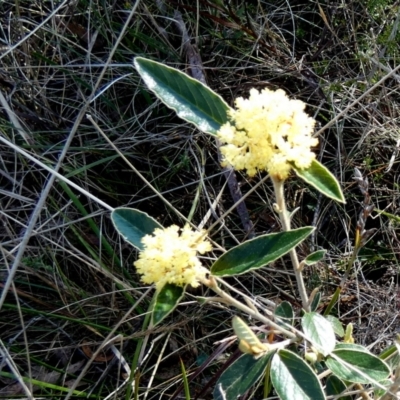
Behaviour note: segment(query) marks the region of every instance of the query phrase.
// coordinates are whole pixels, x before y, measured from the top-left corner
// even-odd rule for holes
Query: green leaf
[[[341,338],[343,338],[345,333],[344,330],[343,326],[339,319],[337,317],[330,315],[324,317],[331,323],[331,324],[336,335],[340,337]],[[336,349],[338,348],[338,344],[335,348]]]
[[[374,391],[374,399],[379,399],[383,398],[383,395],[395,385],[397,385],[397,383],[395,383],[389,378],[379,382],[385,389],[381,388],[376,388]],[[395,398],[393,397],[388,397],[393,399]]]
[[[189,382],[187,372],[184,361],[180,357],[180,362],[182,375],[182,379],[184,388],[185,398],[190,400],[191,396],[190,393]]]
[[[287,324],[292,325],[294,324],[294,312],[292,307],[290,303],[286,301],[282,301],[276,308],[274,313],[277,318],[278,316],[277,323],[284,326],[284,325],[286,325],[281,323],[283,322]]]
[[[213,395],[215,400],[236,400],[238,396],[242,395],[256,383],[262,376],[266,369],[267,365],[270,361],[272,356],[275,353],[271,352],[256,360],[251,354],[245,354],[238,359],[226,369],[219,379],[214,390]]]
[[[389,358],[393,356],[393,354],[397,353],[397,350],[396,345],[390,345],[384,349],[379,355],[379,359],[380,358],[384,360]]]
[[[399,354],[395,345],[391,345],[385,349],[379,354],[379,358],[385,361],[389,366],[392,370],[396,369],[399,364],[400,366],[400,354]]]
[[[319,250],[308,255],[304,261],[305,264],[310,266],[311,265],[315,264],[324,258],[325,255],[327,250],[323,249],[325,250]]]
[[[143,247],[141,240],[145,235],[153,233],[156,228],[164,228],[156,220],[148,215],[148,214],[132,208],[116,208],[111,214],[111,219],[116,229],[122,237],[136,248],[143,251]]]
[[[345,381],[356,383],[363,383],[365,384],[382,381],[388,377],[390,373],[389,367],[382,360],[368,352],[343,348],[335,350],[326,360],[326,364],[336,376]]]
[[[258,358],[260,356],[266,353],[268,349],[268,345],[264,345],[260,340],[245,322],[238,316],[234,316],[232,322],[232,327],[240,342],[239,348],[242,352],[250,354]]]
[[[230,276],[239,275],[264,266],[272,262],[281,257],[307,238],[314,229],[313,227],[305,227],[294,230],[264,235],[248,241],[233,248],[219,258],[211,267],[211,274],[218,276]]]
[[[313,345],[320,353],[326,356],[332,352],[335,348],[336,340],[334,331],[331,323],[327,320],[321,315],[314,312],[305,313],[302,319],[302,326],[307,339],[309,339]]]
[[[152,325],[154,326],[161,322],[164,318],[174,310],[177,306],[184,294],[184,288],[182,287],[171,284],[165,284],[163,288],[160,291],[156,292],[154,305],[152,315]]]
[[[324,313],[325,316],[329,315],[333,308],[337,302],[341,293],[341,288],[342,287],[338,286],[335,291],[327,307],[324,312]]]
[[[338,395],[346,390],[346,386],[343,381],[334,375],[330,375],[327,379],[326,384],[326,394],[329,396],[334,396]],[[349,400],[353,399],[349,396],[343,396],[339,397],[335,397],[335,400]]]
[[[311,311],[313,311],[313,312],[317,310],[319,306],[321,297],[321,292],[317,292],[313,299],[311,304],[310,307]]]
[[[310,367],[304,360],[294,353],[288,350],[281,350],[273,356],[271,367],[271,377],[274,388],[281,400],[323,400],[325,397],[321,384],[316,375]]]
[[[353,343],[337,343],[335,350],[341,350],[345,349],[347,350],[362,351],[367,353],[370,354],[369,350],[365,347],[361,345]]]
[[[228,121],[228,111],[230,108],[226,102],[216,93],[200,82],[190,77],[184,73],[176,69],[154,61],[140,57],[136,57],[134,61],[135,66],[138,72],[148,87],[159,99],[176,112],[179,117],[195,125],[202,131],[210,134],[215,135],[221,126]]]
[[[316,160],[313,160],[311,166],[307,169],[297,169],[295,166],[294,168],[297,175],[306,182],[315,188],[320,192],[326,196],[338,202],[345,203],[345,199],[339,184],[337,180],[333,174],[324,166]]]

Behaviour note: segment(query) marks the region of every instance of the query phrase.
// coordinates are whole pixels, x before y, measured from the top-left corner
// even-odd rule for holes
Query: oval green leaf
[[[288,301],[282,301],[276,308],[274,313],[277,318],[277,324],[285,326],[285,324],[293,325],[294,323],[294,313],[293,309],[291,305]]]
[[[327,379],[326,384],[326,394],[329,396],[334,396],[338,395],[342,393],[346,390],[346,386],[343,381],[338,378],[338,377],[334,375],[330,375]],[[335,400],[351,400],[353,399],[349,396],[343,396],[339,397],[335,397]]]
[[[380,382],[380,386],[381,384],[383,386],[379,388],[375,388],[374,393],[374,399],[383,399],[384,394],[388,392],[391,388],[393,393],[393,385],[397,385],[397,383],[395,383],[389,378]],[[394,397],[390,397],[388,398],[394,399]],[[397,398],[399,398],[398,395],[398,391],[397,394]]]
[[[138,72],[148,87],[162,102],[175,111],[179,117],[193,124],[203,132],[215,135],[221,126],[228,121],[228,111],[230,107],[219,95],[200,82],[190,77],[184,73],[176,69],[154,61],[140,57],[136,57],[134,61],[135,66]]]
[[[162,225],[158,223],[155,219],[149,216],[148,214],[132,208],[116,208],[111,214],[111,219],[115,228],[123,238],[123,239],[131,244],[139,250],[143,250],[143,246],[141,240],[145,235],[153,233],[156,228],[160,228],[163,229]]]
[[[331,353],[335,348],[336,340],[334,331],[332,326],[330,322],[321,315],[314,312],[310,312],[303,315],[301,323],[305,334],[307,338],[318,351],[325,356]]]
[[[340,337],[341,338],[343,338],[345,333],[343,326],[339,319],[337,317],[330,315],[325,316],[325,317],[331,324],[336,335]],[[335,349],[339,348],[338,347],[338,345],[336,345]]]
[[[231,276],[243,274],[251,270],[263,267],[281,257],[307,238],[314,229],[313,227],[305,227],[294,230],[264,235],[248,241],[233,248],[219,258],[211,267],[211,273],[216,276]]]
[[[369,350],[365,347],[361,345],[353,343],[337,343],[336,348],[335,346],[335,351],[338,350],[342,350],[344,349],[349,350],[362,351],[367,353],[370,354]]]
[[[295,172],[299,177],[319,191],[319,192],[332,199],[341,203],[345,203],[345,199],[339,184],[335,176],[324,166],[316,160],[313,160],[311,166],[307,169],[299,169],[294,167]]]
[[[338,377],[343,380],[355,383],[361,383],[368,384],[381,381],[388,377],[390,373],[389,367],[379,358],[365,351],[345,349],[334,350],[331,356],[326,359],[326,364],[331,371]]]
[[[379,358],[385,361],[392,370],[396,369],[399,364],[400,366],[400,355],[397,350],[396,345],[391,345],[385,349],[379,354]]]
[[[214,390],[213,394],[214,400],[236,400],[239,396],[243,394],[248,390],[262,377],[271,358],[274,353],[271,352],[256,360],[251,354],[245,354],[238,359],[226,369],[219,379]]]
[[[325,396],[321,384],[316,375],[310,367],[304,360],[294,353],[288,350],[281,350],[273,356],[271,367],[271,378],[273,385],[281,400],[325,400]]]
[[[311,312],[312,311],[316,311],[318,308],[320,303],[321,297],[321,292],[317,292],[312,300],[310,307]]]
[[[327,251],[325,249],[323,250],[319,250],[308,255],[304,261],[305,264],[310,266],[318,262],[323,259]]]
[[[184,288],[182,287],[171,284],[165,284],[163,288],[155,294],[156,298],[155,297],[154,305],[152,313],[152,325],[154,326],[161,322],[162,320],[176,308],[184,294]]]
[[[240,341],[244,341],[251,347],[253,347],[261,351],[262,351],[268,348],[265,346],[250,328],[240,317],[234,315],[232,322],[232,326],[235,333]]]

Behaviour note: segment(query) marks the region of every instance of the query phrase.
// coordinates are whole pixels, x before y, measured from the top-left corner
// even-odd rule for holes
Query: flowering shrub
[[[308,294],[302,270],[324,258],[325,250],[318,250],[300,260],[295,248],[314,231],[314,227],[291,228],[291,215],[286,206],[284,184],[293,168],[298,177],[329,198],[344,203],[344,196],[336,179],[315,157],[312,149],[319,141],[312,137],[315,121],[304,112],[305,106],[301,101],[289,99],[283,90],[251,90],[248,100],[241,97],[235,100],[236,109],[230,108],[221,97],[199,82],[174,69],[150,60],[135,58],[135,66],[149,88],[182,118],[194,124],[204,132],[214,136],[221,141],[222,165],[245,171],[250,177],[265,170],[271,179],[275,195],[274,209],[281,223],[283,232],[262,235],[231,248],[214,261],[209,270],[203,266],[196,255],[212,250],[204,231],[197,231],[185,226],[181,231],[174,225],[165,229],[147,214],[134,209],[120,208],[113,211],[112,218],[115,227],[126,240],[141,251],[135,265],[144,283],[155,284],[157,290],[152,304],[150,328],[158,324],[177,307],[184,294],[187,285],[196,286],[203,284],[216,293],[210,300],[232,306],[251,319],[252,323],[260,323],[269,340],[254,333],[242,317],[233,316],[232,328],[239,341],[239,348],[244,354],[229,365],[220,377],[214,391],[214,400],[235,400],[264,377],[264,397],[268,396],[273,387],[274,395],[283,400],[324,400],[328,398],[350,398],[350,390],[358,389],[362,398],[370,398],[373,390],[375,399],[387,400],[394,395],[400,386],[400,371],[396,371],[393,380],[388,379],[391,369],[384,359],[375,356],[362,346],[354,344],[351,323],[344,328],[339,319],[329,314],[338,299],[360,248],[365,244],[372,232],[365,229],[365,223],[373,208],[369,201],[368,182],[357,169],[355,178],[365,198],[362,212],[357,223],[354,251],[343,276],[323,315],[317,312],[321,296],[317,287]],[[242,299],[231,296],[231,287],[222,278],[240,275],[265,266],[285,255],[289,253],[296,281],[302,310],[294,310],[289,302],[275,304],[270,300],[265,302],[250,301],[244,294]],[[397,351],[395,347],[386,354],[390,356]]]

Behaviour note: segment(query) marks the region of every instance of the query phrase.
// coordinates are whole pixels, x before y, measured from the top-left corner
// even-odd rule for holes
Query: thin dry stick
[[[27,152],[6,139],[0,136],[0,142],[6,145],[10,148],[22,155],[53,175],[57,178],[61,180],[78,191],[96,202],[103,207],[111,211],[115,209],[109,205],[87,191],[80,186],[71,181],[55,170],[37,159]]]
[[[29,376],[32,376],[32,372],[31,357],[29,350],[29,343],[27,335],[27,331],[22,310],[21,309],[21,305],[18,296],[14,296],[16,297],[16,303],[18,311],[19,318],[22,326],[23,326],[22,334],[24,341],[26,351],[26,355],[27,371]],[[8,260],[5,255],[3,251],[2,252],[4,263],[6,266],[7,270],[9,270],[9,265]],[[33,393],[33,385],[32,380],[28,381],[30,393]],[[17,289],[14,282],[12,281],[11,285],[14,293],[17,293]],[[29,396],[28,394],[28,398],[30,398]]]
[[[34,35],[37,31],[43,28],[47,23],[49,21],[56,15],[60,13],[60,10],[71,0],[64,0],[56,9],[52,11],[52,13],[33,29],[28,32],[22,39],[13,46],[9,46],[7,50],[0,55],[0,60],[10,53],[14,51],[16,49],[30,37]]]
[[[21,374],[19,373],[18,368],[13,361],[12,357],[11,356],[8,352],[0,338],[0,355],[7,365],[12,373],[23,389],[29,400],[34,399],[33,395],[29,388],[25,385],[25,383]]]
[[[183,220],[195,229],[200,229],[190,221],[171,204],[151,183],[137,170],[134,166],[121,152],[117,147],[107,136],[100,127],[94,120],[91,115],[88,114],[86,117],[93,125],[96,129],[127,164],[148,187],[172,210]],[[219,244],[209,239],[213,245],[223,252],[225,251]]]
[[[9,119],[18,133],[22,136],[26,143],[31,144],[33,140],[32,139],[31,135],[26,132],[25,131],[21,124],[19,120],[12,109],[10,107],[8,103],[1,90],[0,91],[0,103],[6,112]]]
[[[244,201],[244,197],[241,191],[235,172],[232,167],[223,167],[222,170],[227,181],[230,193],[233,200],[237,206],[237,212],[241,220],[244,229],[248,238],[251,239],[255,237],[254,226],[250,218],[248,210]],[[192,76],[207,86],[206,78],[203,71],[204,69],[200,55],[196,48],[192,46],[191,41],[181,14],[179,11],[175,11],[174,16],[178,28],[181,32],[185,51],[188,58]],[[219,161],[221,161],[220,145],[221,145],[218,139],[216,139]]]
[[[165,341],[160,351],[156,362],[155,362],[153,371],[151,375],[147,384],[147,389],[143,395],[143,400],[146,400],[151,390],[153,382],[156,377],[157,372],[159,367],[161,363],[166,350],[167,346],[169,343],[172,332],[169,332]]]
[[[116,146],[108,137],[101,128],[96,122],[90,114],[87,114],[86,117],[93,125],[96,129],[110,145],[120,156],[129,166],[143,181],[162,201],[169,207],[176,212],[178,216],[186,222],[190,223],[186,217],[182,214],[166,199],[134,166],[121,152]]]
[[[235,202],[224,214],[220,216],[218,220],[213,223],[209,228],[208,226],[208,232],[211,232],[213,228],[217,225],[227,216],[242,202],[252,193],[260,186],[265,183],[265,182],[269,177],[269,175],[267,175],[263,178],[249,190],[247,191],[245,195]]]
[[[331,120],[318,131],[316,132],[315,136],[319,135],[332,125],[343,116],[353,107],[365,97],[378,87],[387,79],[392,76],[396,74],[396,72],[400,70],[400,63],[398,66],[382,78],[380,80],[364,93],[349,105],[342,111]]]
[[[235,299],[218,286],[217,281],[222,282],[219,278],[212,276],[211,275],[209,280],[206,279],[201,282],[212,290],[221,297],[225,301],[229,303],[238,309],[246,313],[250,316],[258,320],[279,331],[285,335],[289,338],[293,339],[297,339],[297,334],[293,333],[272,321],[271,319],[258,312],[258,310],[250,308],[240,301]]]
[[[93,88],[91,95],[85,101],[76,119],[57,163],[54,169],[57,173],[58,172],[68,151],[74,137],[90,103],[92,98],[96,95],[96,91],[100,84],[113,58],[115,52],[124,35],[127,28],[136,11],[140,1],[138,0],[133,7],[123,26],[114,46],[110,52],[109,56]],[[16,256],[13,264],[10,270],[8,278],[4,286],[0,299],[0,310],[4,302],[7,294],[23,256],[26,247],[40,212],[43,207],[56,178],[55,174],[52,172],[46,185],[31,216],[28,226],[25,231]],[[25,39],[31,35],[27,35]]]
[[[93,354],[90,360],[86,364],[82,370],[79,375],[74,381],[73,385],[70,388],[70,390],[64,400],[69,400],[75,390],[89,369],[92,363],[93,363],[104,347],[104,344],[109,342],[116,338],[114,334],[118,329],[127,319],[137,307],[143,299],[147,297],[152,288],[150,287],[136,302],[113,328],[106,337],[103,342]]]
[[[4,285],[4,288],[0,298],[0,308],[1,310],[7,294],[23,256],[27,245],[35,226],[37,220],[51,190],[55,180],[55,175],[50,175],[49,179],[42,192],[34,210],[31,216],[27,227],[24,233],[12,266],[9,272],[8,278]],[[71,131],[63,150],[55,167],[55,170],[58,171],[62,164],[79,124],[77,119],[73,129]]]

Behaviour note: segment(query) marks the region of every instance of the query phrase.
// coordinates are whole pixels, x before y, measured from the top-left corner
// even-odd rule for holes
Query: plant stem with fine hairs
[[[276,200],[277,211],[284,231],[291,231],[290,217],[288,212],[286,206],[284,195],[284,180],[271,176],[271,179],[273,183]],[[302,272],[302,267],[299,262],[296,250],[292,249],[289,253],[292,263],[294,271],[296,277],[297,285],[300,295],[303,307],[306,312],[310,312],[310,306],[307,293],[304,282]]]

